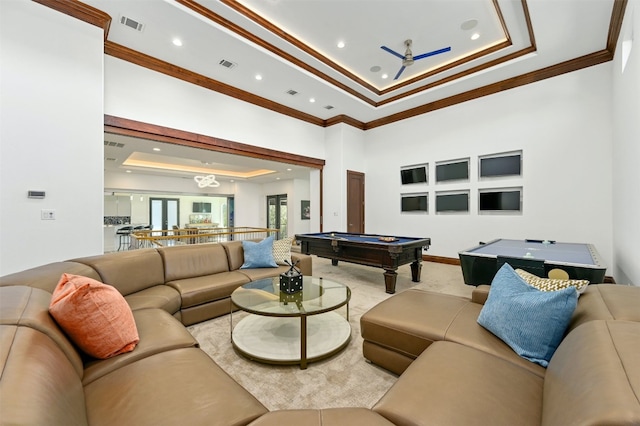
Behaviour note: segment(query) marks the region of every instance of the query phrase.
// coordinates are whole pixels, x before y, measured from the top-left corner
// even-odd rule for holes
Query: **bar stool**
[[[116,235],[120,236],[119,237],[119,246],[117,250],[118,251],[122,250],[120,249],[126,250],[129,248],[130,242],[130,235],[134,227],[130,226],[125,226],[120,228],[116,231]]]

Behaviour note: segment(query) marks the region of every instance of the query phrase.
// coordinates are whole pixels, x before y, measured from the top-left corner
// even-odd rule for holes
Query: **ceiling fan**
[[[394,80],[397,80],[405,69],[406,67],[411,65],[417,60],[426,58],[432,56],[450,51],[452,47],[448,47],[415,56],[414,57],[411,50],[412,40],[407,38],[404,43],[406,47],[405,55],[398,53],[386,46],[381,46],[381,50],[382,49],[402,59],[402,65],[398,72],[394,78]]]

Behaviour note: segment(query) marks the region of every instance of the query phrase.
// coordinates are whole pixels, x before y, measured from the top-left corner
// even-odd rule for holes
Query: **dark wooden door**
[[[365,228],[364,217],[365,205],[364,192],[365,176],[363,173],[347,170],[347,233],[365,233]]]

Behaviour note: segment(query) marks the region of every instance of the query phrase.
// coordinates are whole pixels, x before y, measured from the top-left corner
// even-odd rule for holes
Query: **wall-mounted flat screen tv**
[[[521,211],[521,190],[517,189],[512,190],[507,190],[484,192],[480,192],[479,197],[480,211]]]
[[[469,180],[469,160],[463,160],[461,161],[449,162],[441,164],[436,164],[436,182],[440,182],[454,180]]]
[[[419,211],[428,212],[428,199],[427,195],[415,195],[409,196],[404,194],[401,199],[401,212],[414,212]]]
[[[480,158],[480,177],[489,177],[510,176],[514,175],[518,176],[521,175],[521,154],[517,154]]]
[[[402,169],[401,172],[401,179],[403,186],[404,184],[427,183],[427,173],[426,166],[420,166],[418,167]]]
[[[463,193],[441,194],[436,194],[436,212],[469,212],[469,194],[465,192]]]
[[[211,203],[205,202],[193,202],[193,207],[192,209],[193,213],[211,213]]]

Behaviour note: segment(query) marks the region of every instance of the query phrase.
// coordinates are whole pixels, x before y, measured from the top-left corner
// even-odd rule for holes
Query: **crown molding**
[[[628,0],[613,0],[613,6],[606,46],[604,50],[592,53],[541,69],[432,102],[375,120],[365,123],[345,115],[340,115],[324,120],[204,76],[114,43],[107,40],[111,19],[110,15],[76,0],[32,0],[73,17],[103,28],[105,36],[105,54],[115,57],[164,74],[284,115],[319,126],[326,127],[342,123],[364,130],[370,129],[413,117],[475,99],[603,63],[613,59]],[[374,102],[366,97],[357,96],[366,102],[377,107],[443,84],[497,64],[504,60],[496,60],[438,81],[379,102]],[[234,31],[272,51],[276,48],[220,17],[192,0],[177,0],[178,2]],[[532,52],[536,49],[526,0],[522,0],[531,42],[531,46],[507,56],[506,61]],[[297,64],[298,60],[294,58],[288,59],[310,72],[317,73],[310,66]],[[351,89],[336,82],[338,87],[350,93]],[[324,75],[320,77],[334,84],[329,77]],[[220,0],[227,4],[229,0]]]

